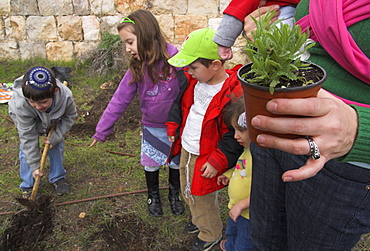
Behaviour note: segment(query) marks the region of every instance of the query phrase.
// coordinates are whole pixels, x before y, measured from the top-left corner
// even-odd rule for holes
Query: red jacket
[[[196,161],[194,168],[194,172],[191,189],[192,195],[200,196],[208,194],[224,187],[217,185],[217,176],[220,175],[228,169],[234,166],[243,149],[234,138],[234,130],[227,127],[223,120],[222,112],[224,107],[228,104],[232,96],[236,97],[240,97],[243,92],[239,81],[236,74],[241,65],[237,65],[232,69],[226,71],[229,75],[222,88],[214,97],[210,103],[205,114],[202,127],[202,131],[200,139],[200,154]],[[194,99],[194,88],[198,81],[185,72],[185,75],[189,84],[183,94],[181,100],[181,105],[177,107],[180,102],[175,102],[169,114],[168,120],[166,123],[168,136],[177,136],[172,148],[172,157],[180,154],[181,148],[181,136]],[[218,170],[218,174],[213,178],[206,178],[200,176],[203,174],[200,170],[207,161]]]
[[[231,0],[231,1],[224,11],[223,14],[227,14],[232,16],[238,19],[242,22],[244,23],[244,18],[249,14],[258,8],[259,2],[261,1],[257,0]],[[280,6],[295,5],[296,5],[301,1],[299,0],[268,0],[266,4],[266,6],[277,4]]]

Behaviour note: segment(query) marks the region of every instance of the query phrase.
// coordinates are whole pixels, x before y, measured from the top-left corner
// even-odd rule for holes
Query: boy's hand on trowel
[[[44,144],[49,144],[49,149],[52,148],[52,145],[51,145],[49,140],[47,138],[44,140]]]
[[[44,175],[44,173],[39,171],[41,170],[40,169],[36,169],[36,170],[32,172],[33,177],[35,180],[37,176],[43,177]]]

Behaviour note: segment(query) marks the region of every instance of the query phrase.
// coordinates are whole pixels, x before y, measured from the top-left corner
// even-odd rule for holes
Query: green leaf
[[[257,28],[256,30],[252,32],[253,41],[247,40],[246,48],[245,51],[248,57],[252,62],[252,68],[250,72],[254,74],[254,79],[249,79],[248,82],[270,86],[270,90],[284,80],[297,80],[298,70],[309,66],[309,64],[300,61],[299,56],[305,51],[315,45],[313,44],[305,44],[309,36],[308,31],[303,33],[301,27],[297,25],[291,27],[287,24],[281,23],[281,20],[276,21],[271,24],[270,23],[275,13],[270,11],[265,15],[263,15],[260,19],[252,18],[256,24]]]

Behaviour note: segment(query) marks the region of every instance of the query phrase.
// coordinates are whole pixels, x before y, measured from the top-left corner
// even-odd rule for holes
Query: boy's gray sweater
[[[21,76],[15,80],[13,87],[14,89],[13,95],[8,104],[9,106],[9,115],[13,120],[17,128],[23,151],[26,157],[27,162],[30,166],[32,172],[39,168],[40,160],[40,155],[39,136],[47,133],[52,124],[56,123],[55,129],[49,139],[51,146],[56,145],[64,141],[65,134],[69,131],[73,124],[76,117],[76,111],[71,90],[58,80],[57,83],[59,90],[55,95],[53,99],[54,106],[49,113],[39,111],[31,106],[23,95],[22,88],[21,89],[23,76]]]

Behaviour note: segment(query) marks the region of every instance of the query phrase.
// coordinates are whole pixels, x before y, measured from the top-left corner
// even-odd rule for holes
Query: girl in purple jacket
[[[160,201],[158,176],[160,166],[167,163],[171,143],[168,140],[165,124],[169,110],[180,91],[180,86],[176,69],[168,64],[167,60],[179,51],[175,47],[167,43],[156,19],[150,11],[144,10],[138,10],[123,19],[117,26],[120,37],[125,45],[127,51],[131,56],[129,68],[118,87],[97,125],[92,146],[98,141],[104,142],[113,129],[115,123],[123,114],[138,92],[142,114],[142,132],[141,163],[144,167],[148,192],[148,208],[150,215],[157,217],[163,214]],[[184,210],[179,194],[180,185],[179,180],[179,157],[169,162],[169,192],[168,196],[172,212],[176,216],[183,214]]]

